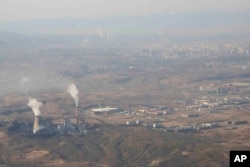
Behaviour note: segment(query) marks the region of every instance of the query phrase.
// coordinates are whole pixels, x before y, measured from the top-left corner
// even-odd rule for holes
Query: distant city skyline
[[[232,12],[243,12],[250,11],[250,0],[229,0],[225,1],[211,0],[174,0],[176,1],[168,0],[128,0],[124,1],[112,0],[93,0],[89,1],[75,0],[70,1],[66,0],[45,0],[41,1],[37,0],[24,0],[20,1],[16,0],[2,0],[0,7],[0,22],[11,21],[18,21],[38,19],[72,18],[98,18],[102,17],[123,16],[143,15],[162,14],[169,14],[171,15],[183,13],[188,13],[205,12],[212,11],[229,13]]]

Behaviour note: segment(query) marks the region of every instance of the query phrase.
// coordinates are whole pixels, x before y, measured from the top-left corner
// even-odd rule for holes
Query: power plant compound
[[[34,116],[33,133],[27,133],[30,137],[30,135],[39,136],[45,136],[57,134],[64,134],[79,135],[86,134],[89,127],[85,122],[83,118],[80,119],[78,103],[78,90],[75,84],[71,83],[68,87],[67,92],[73,97],[75,104],[75,117],[62,119],[62,121],[58,123],[53,123],[45,126],[42,122],[42,114],[40,110],[40,107],[42,107],[43,103],[34,98],[29,97],[28,99],[28,103],[27,105],[32,109]]]

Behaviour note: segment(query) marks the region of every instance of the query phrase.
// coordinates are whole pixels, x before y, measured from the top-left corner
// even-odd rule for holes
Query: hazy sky
[[[23,20],[36,19],[59,18],[72,18],[70,17],[86,18],[114,16],[141,15],[147,15],[161,13],[167,13],[169,14],[184,13],[206,11],[238,12],[250,11],[250,0],[0,0],[1,3],[0,8],[0,21],[8,21]]]

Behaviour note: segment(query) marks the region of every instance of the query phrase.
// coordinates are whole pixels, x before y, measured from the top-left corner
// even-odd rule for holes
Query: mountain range
[[[119,16],[89,19],[85,18],[64,18],[50,19],[30,20],[6,22],[0,22],[0,30],[28,34],[79,34],[98,35],[102,36],[107,35],[145,35],[170,36],[193,36],[216,35],[242,35],[242,36],[250,34],[249,25],[250,27],[250,12],[236,13],[208,12],[203,13],[175,14],[159,14],[143,16]]]

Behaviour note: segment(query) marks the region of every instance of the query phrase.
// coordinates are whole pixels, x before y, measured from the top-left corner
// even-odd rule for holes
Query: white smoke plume
[[[77,88],[76,88],[75,84],[71,83],[68,87],[68,90],[67,90],[73,98],[75,101],[76,108],[78,105],[78,93],[79,93]]]
[[[42,105],[43,104],[36,99],[34,98],[30,98],[29,96],[29,101],[27,105],[32,108],[32,110],[35,116],[40,116],[41,114],[40,110],[39,109]]]
[[[23,87],[24,86],[30,82],[32,80],[28,77],[22,77],[20,81],[20,83]]]
[[[104,35],[103,36],[103,31],[99,28],[97,28],[97,31],[101,39],[103,39]]]

